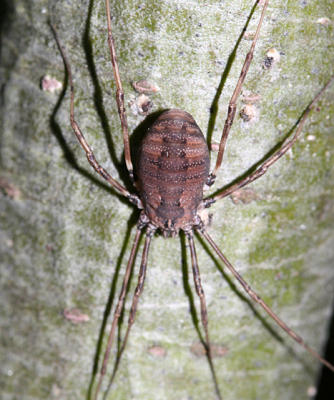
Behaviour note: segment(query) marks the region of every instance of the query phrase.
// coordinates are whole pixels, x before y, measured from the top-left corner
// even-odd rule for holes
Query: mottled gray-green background
[[[124,271],[137,214],[131,206],[103,184],[90,168],[70,128],[68,92],[64,97],[40,90],[40,79],[47,74],[64,81],[64,67],[47,21],[51,17],[58,29],[72,66],[77,94],[75,102],[76,116],[99,160],[113,175],[128,185],[123,163],[121,131],[114,98],[114,86],[106,39],[104,1],[92,0],[17,0],[3,2],[2,38],[1,166],[0,240],[1,256],[1,348],[0,352],[1,398],[5,400],[70,399],[88,399],[103,318],[108,302],[114,304]],[[262,178],[251,186],[257,198],[248,204],[234,204],[229,198],[211,207],[214,216],[209,232],[237,268],[277,313],[320,352],[325,341],[334,288],[334,198],[333,162],[334,87],[330,87],[308,120],[300,142]],[[155,111],[176,106],[191,112],[205,134],[212,132],[212,142],[218,142],[229,100],[250,42],[238,39],[251,11],[252,1],[113,0],[111,4],[115,37],[131,132],[144,120],[127,106],[137,98],[130,81],[146,78],[158,86],[160,91],[151,97]],[[257,104],[259,115],[254,123],[246,124],[237,116],[230,137],[224,163],[217,180],[217,189],[238,177],[270,151],[291,129],[310,100],[334,71],[333,26],[334,4],[331,0],[275,1],[270,3],[245,89],[262,97]],[[146,284],[128,346],[108,399],[215,400],[212,377],[206,359],[195,354],[191,349],[199,340],[190,310],[192,279],[186,275],[185,249],[178,238],[165,240],[157,236],[153,241]],[[210,253],[196,240],[203,283],[207,298],[212,342],[228,353],[214,359],[220,389],[225,400],[305,400],[316,381],[319,365],[273,324],[261,311],[257,314],[241,292],[226,281]],[[266,52],[273,47],[281,53],[281,60],[268,71],[261,68]],[[90,321],[74,324],[64,317],[64,310],[74,308],[86,315]],[[219,86],[223,86],[216,121],[209,114]],[[254,32],[259,15],[258,9],[248,27],[248,32]],[[152,346],[165,351],[165,355],[152,354]],[[318,20],[325,17],[333,19],[321,24]],[[285,341],[280,342],[268,326]]]

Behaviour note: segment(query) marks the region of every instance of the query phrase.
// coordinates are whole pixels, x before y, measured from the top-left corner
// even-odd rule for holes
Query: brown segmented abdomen
[[[203,187],[209,174],[209,151],[202,132],[191,115],[181,110],[172,109],[161,114],[146,134],[140,150],[138,168],[138,187],[145,211],[152,223],[167,233],[175,234],[180,229],[187,229],[193,225],[198,207],[203,197]]]

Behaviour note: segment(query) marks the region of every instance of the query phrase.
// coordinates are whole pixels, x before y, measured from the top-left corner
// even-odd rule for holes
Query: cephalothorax
[[[215,168],[209,174],[209,151],[203,135],[192,116],[185,111],[174,109],[162,112],[151,126],[143,140],[138,156],[137,167],[134,172],[130,151],[129,137],[122,85],[118,68],[114,43],[111,31],[111,22],[109,0],[106,0],[108,31],[108,41],[117,89],[116,96],[123,134],[125,159],[127,168],[138,194],[132,194],[111,176],[97,161],[74,117],[74,91],[70,66],[55,32],[56,37],[68,74],[71,90],[71,106],[70,113],[71,125],[93,168],[117,191],[142,210],[140,216],[134,241],[128,262],[119,299],[115,310],[101,371],[94,398],[97,399],[106,370],[108,360],[116,329],[122,310],[140,238],[144,229],[146,236],[137,286],[133,298],[127,330],[115,364],[118,364],[126,344],[131,327],[134,321],[139,297],[142,292],[145,278],[148,254],[152,236],[158,230],[165,236],[174,236],[181,231],[185,233],[189,244],[195,288],[200,300],[201,319],[205,334],[205,346],[209,362],[213,369],[208,328],[208,321],[205,297],[201,282],[193,237],[195,230],[208,243],[250,297],[264,309],[275,321],[283,329],[297,342],[333,372],[334,367],[304,342],[302,338],[284,323],[252,289],[226,258],[208,233],[203,222],[202,213],[214,203],[262,176],[268,169],[274,163],[289,150],[298,139],[308,115],[321,95],[333,81],[333,76],[309,104],[299,121],[294,134],[289,138],[254,170],[237,182],[217,192],[213,196],[203,199],[203,188],[205,184],[212,185],[221,165],[228,135],[234,119],[236,110],[236,103],[253,57],[254,48],[258,39],[268,0],[264,2],[260,19],[236,86],[229,104],[227,116],[221,138]],[[221,398],[216,380],[215,385],[217,396]]]

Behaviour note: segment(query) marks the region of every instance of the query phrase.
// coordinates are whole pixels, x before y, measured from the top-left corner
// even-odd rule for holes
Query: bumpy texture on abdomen
[[[146,213],[153,223],[162,229],[173,232],[192,224],[197,208],[203,197],[203,187],[209,172],[209,152],[203,134],[191,115],[181,110],[169,110],[161,114],[146,134],[141,147],[138,167],[139,189]]]

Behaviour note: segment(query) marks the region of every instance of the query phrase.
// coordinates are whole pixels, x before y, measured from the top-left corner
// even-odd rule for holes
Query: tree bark
[[[99,160],[113,176],[132,190],[123,160],[123,145],[107,42],[104,1],[16,0],[3,4],[2,54],[1,209],[1,383],[3,399],[90,399],[97,357],[101,362],[113,309],[117,300],[139,212],[104,183],[90,168],[69,124],[69,92],[50,92],[41,89],[41,79],[48,75],[66,84],[63,64],[48,22],[54,22],[73,69],[76,118]],[[334,118],[333,85],[324,95],[308,119],[300,141],[240,198],[228,198],[212,206],[213,219],[208,230],[221,249],[249,283],[277,313],[312,346],[321,352],[326,340],[334,287],[334,201],[333,134]],[[235,86],[259,18],[259,8],[255,11],[247,29],[248,37],[240,38],[254,5],[248,0],[198,2],[190,1],[111,1],[112,21],[121,77],[123,82],[134,155],[147,124],[147,118],[137,112],[138,97],[130,82],[146,79],[160,89],[149,97],[153,105],[152,112],[169,108],[179,108],[190,111],[210,142],[219,143],[229,99]],[[255,119],[247,123],[240,118],[241,100],[215,187],[205,193],[211,193],[243,175],[271,151],[293,128],[308,104],[333,73],[333,2],[284,2],[270,1],[252,64],[245,84],[244,97],[257,94]],[[213,380],[206,357],[197,354],[200,328],[199,303],[193,288],[189,250],[183,238],[167,239],[153,237],[145,287],[127,346],[108,399],[216,399]],[[220,262],[197,238],[196,247],[208,307],[210,336],[214,349],[214,363],[223,400],[304,399],[316,383],[319,365],[271,321],[222,270]],[[120,332],[124,335],[132,294],[136,284],[141,245]],[[267,51],[276,48],[281,58],[269,68],[264,67]],[[112,372],[115,353],[113,349],[107,376]],[[215,161],[216,153],[211,154],[211,167]]]

